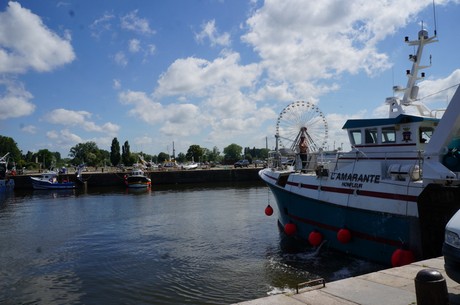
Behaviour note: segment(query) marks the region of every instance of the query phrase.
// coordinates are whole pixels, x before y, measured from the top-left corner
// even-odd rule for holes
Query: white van
[[[443,245],[442,251],[444,256],[445,266],[445,270],[447,274],[450,278],[460,284],[460,211],[459,209],[449,221],[446,226],[445,233],[445,239]]]

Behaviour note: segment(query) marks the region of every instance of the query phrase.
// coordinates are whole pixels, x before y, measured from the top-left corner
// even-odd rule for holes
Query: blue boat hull
[[[45,181],[37,181],[33,180],[32,183],[33,188],[37,190],[57,189],[73,189],[75,188],[75,184],[74,182],[56,183],[52,183]]]
[[[279,220],[283,226],[290,222],[296,225],[295,237],[307,242],[311,232],[318,231],[322,236],[327,246],[351,255],[387,265],[391,265],[391,259],[394,252],[399,249],[407,247],[413,251],[416,257],[421,257],[420,243],[419,220],[415,217],[400,216],[391,214],[347,207],[300,196],[289,192],[280,187],[268,184],[277,200]],[[337,235],[338,231],[344,228],[351,233],[351,240],[346,243],[340,242]]]

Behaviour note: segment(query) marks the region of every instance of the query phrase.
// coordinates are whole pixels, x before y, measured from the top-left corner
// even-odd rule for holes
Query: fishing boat
[[[124,176],[125,185],[129,188],[149,188],[151,185],[151,179],[147,177],[142,169],[138,168],[133,168],[130,174]]]
[[[15,184],[13,179],[11,178],[11,174],[8,170],[8,163],[7,158],[9,154],[9,152],[2,157],[0,157],[0,194],[14,189]]]
[[[413,41],[406,37],[405,42],[417,52],[409,56],[413,68],[406,71],[408,80],[406,88],[394,87],[395,96],[385,99],[390,111],[388,117],[372,119],[349,119],[342,128],[347,132],[351,147],[350,151],[337,150],[328,153],[322,142],[327,135],[327,131],[320,139],[317,131],[309,125],[318,122],[324,122],[324,115],[307,102],[297,102],[296,107],[306,107],[317,115],[302,124],[294,124],[295,132],[289,139],[288,128],[278,121],[276,138],[278,148],[271,154],[269,167],[259,171],[259,176],[268,186],[276,199],[278,223],[283,231],[298,241],[307,243],[315,247],[328,247],[355,256],[386,265],[400,266],[423,259],[440,256],[446,223],[460,207],[460,91],[458,87],[445,111],[430,111],[417,97],[419,87],[416,83],[426,75],[419,71],[430,66],[420,64],[424,47],[437,41],[436,34],[430,37],[423,28]],[[281,160],[293,157],[295,161],[293,165],[288,165]],[[293,143],[290,147],[278,147],[278,142]],[[266,215],[272,215],[274,210],[269,204],[266,209]],[[287,109],[279,116],[290,117]]]
[[[40,177],[30,177],[32,183],[33,189],[37,190],[58,189],[73,189],[76,187],[75,182],[69,180],[68,178],[60,177],[58,173],[54,171],[46,171],[41,174]]]

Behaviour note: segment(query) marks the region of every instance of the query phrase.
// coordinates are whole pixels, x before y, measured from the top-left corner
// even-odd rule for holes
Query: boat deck
[[[243,305],[302,305],[306,304],[311,305],[355,305],[359,304],[364,305],[376,305],[381,304],[388,305],[417,304],[415,285],[414,279],[419,271],[425,269],[434,269],[440,272],[446,280],[450,305],[455,305],[460,304],[460,285],[449,278],[446,274],[444,268],[444,257],[437,258],[416,262],[406,266],[387,269],[372,273],[340,280],[320,285],[313,287],[308,290],[302,290],[297,294],[283,294],[266,297],[250,301],[242,302],[236,304]]]

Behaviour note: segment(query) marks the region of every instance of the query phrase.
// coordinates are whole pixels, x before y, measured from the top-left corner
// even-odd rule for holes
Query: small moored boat
[[[32,184],[33,188],[37,190],[56,189],[71,189],[75,188],[75,182],[59,177],[59,173],[52,171],[49,171],[42,173],[40,177],[30,177]]]
[[[149,178],[145,175],[144,171],[139,168],[134,168],[129,175],[125,175],[125,183],[127,187],[132,188],[147,188],[151,186],[151,179]]]

